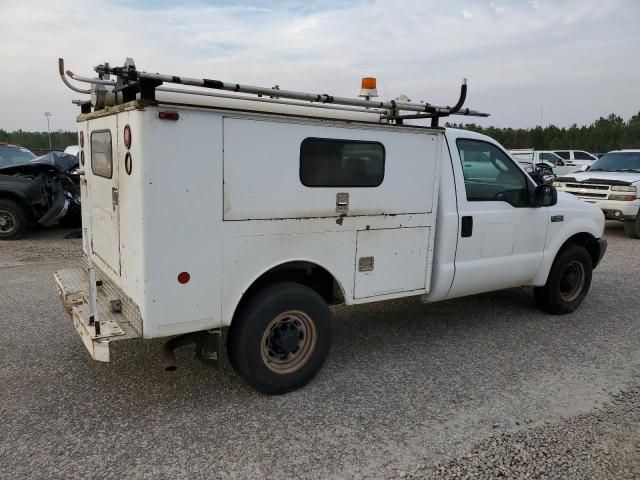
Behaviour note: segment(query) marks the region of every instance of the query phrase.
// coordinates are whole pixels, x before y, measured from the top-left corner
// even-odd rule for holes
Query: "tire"
[[[330,324],[331,314],[326,303],[320,295],[308,287],[292,282],[279,282],[256,293],[241,306],[230,328],[227,345],[230,363],[239,374],[252,386],[259,391],[268,394],[283,394],[297,389],[308,383],[318,373],[328,356],[330,345]]]
[[[541,287],[534,287],[534,294],[536,302],[540,308],[549,313],[559,315],[571,313],[581,304],[589,290],[592,278],[592,260],[588,251],[580,245],[571,245],[559,252],[551,268],[546,284]]]
[[[624,227],[625,233],[628,237],[637,239],[640,238],[640,212],[635,220],[624,220]]]
[[[13,240],[18,239],[26,232],[29,223],[27,214],[23,207],[14,201],[6,199],[0,199],[0,240]]]

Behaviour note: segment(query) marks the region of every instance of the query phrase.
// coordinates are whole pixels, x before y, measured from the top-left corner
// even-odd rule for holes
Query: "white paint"
[[[117,150],[118,141],[117,136],[118,129],[117,116],[109,116],[89,121],[88,129],[89,133],[85,138],[86,145],[85,170],[85,177],[88,183],[89,201],[89,208],[92,234],[91,239],[92,252],[103,261],[109,269],[117,275],[120,275],[119,207],[112,202],[112,189],[118,189],[118,182],[119,174],[117,166],[118,159]],[[105,178],[92,173],[92,160],[91,131],[110,130],[112,138],[112,156],[113,163],[112,178]],[[87,205],[83,200],[83,209],[87,209]]]
[[[430,227],[415,227],[405,228],[370,230],[361,231],[357,232],[357,237],[355,286],[354,297],[359,298],[375,297],[380,295],[393,293],[424,290],[426,286],[426,278]],[[363,257],[374,257],[374,267],[372,271],[359,271],[359,260]]]

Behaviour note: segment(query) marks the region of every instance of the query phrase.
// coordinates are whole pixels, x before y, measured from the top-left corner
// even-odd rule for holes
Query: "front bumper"
[[[640,210],[640,201],[636,200],[631,202],[607,200],[595,200],[592,198],[583,197],[576,195],[583,201],[597,205],[603,212],[606,218],[610,220],[627,220],[636,219]]]

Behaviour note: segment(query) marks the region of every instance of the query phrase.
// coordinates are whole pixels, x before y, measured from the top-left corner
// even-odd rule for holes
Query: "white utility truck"
[[[168,368],[175,368],[174,348],[195,342],[198,355],[206,361],[227,353],[232,366],[256,389],[273,395],[297,389],[313,378],[329,355],[331,304],[353,305],[411,296],[431,302],[519,286],[533,286],[537,303],[547,312],[564,315],[578,307],[589,290],[593,270],[606,251],[602,210],[546,185],[537,185],[495,140],[479,134],[438,127],[438,120],[451,114],[486,115],[464,108],[466,82],[455,107],[405,101],[376,101],[374,79],[364,79],[361,98],[347,98],[142,72],[129,59],[123,67],[97,66],[95,79],[66,72],[60,60],[61,79],[77,92],[91,94],[91,101],[78,101],[82,112],[78,118],[82,181],[84,257],[81,265],[55,273],[62,300],[93,359],[109,362],[109,343],[130,338],[172,337],[163,349]],[[407,125],[407,120],[430,119],[431,126]],[[90,84],[88,89],[78,88],[69,78]],[[190,89],[166,87],[170,83],[204,88]]]
[[[587,202],[592,203],[601,208],[606,219],[624,221],[625,233],[632,238],[640,238],[640,149],[626,149],[609,152],[589,166],[583,167],[583,171],[557,178],[554,183],[558,190],[570,193]]]

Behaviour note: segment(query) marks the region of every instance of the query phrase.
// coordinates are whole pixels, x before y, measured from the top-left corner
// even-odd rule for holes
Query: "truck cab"
[[[365,100],[269,89],[205,79],[201,85],[217,91],[206,96],[161,89],[159,82],[198,84],[197,79],[139,72],[129,65],[126,69],[98,66],[96,71],[118,74],[118,92],[131,88],[132,98],[111,96],[112,105],[92,105],[78,117],[83,199],[84,256],[80,266],[57,272],[55,281],[75,327],[94,360],[109,361],[109,342],[131,338],[169,337],[163,351],[167,368],[176,369],[174,349],[193,342],[201,359],[227,358],[244,379],[255,388],[269,394],[286,393],[307,384],[320,369],[330,349],[331,304],[353,305],[413,296],[432,302],[513,287],[530,286],[540,307],[553,315],[575,311],[589,291],[592,272],[606,251],[603,214],[597,207],[556,191],[552,185],[537,185],[500,144],[485,135],[438,126],[438,115],[475,112],[461,108],[467,93],[465,83],[456,107],[438,107],[427,103],[374,102],[369,81]],[[255,97],[220,94],[221,89],[261,96]],[[431,126],[411,124],[416,117],[431,119]]]

